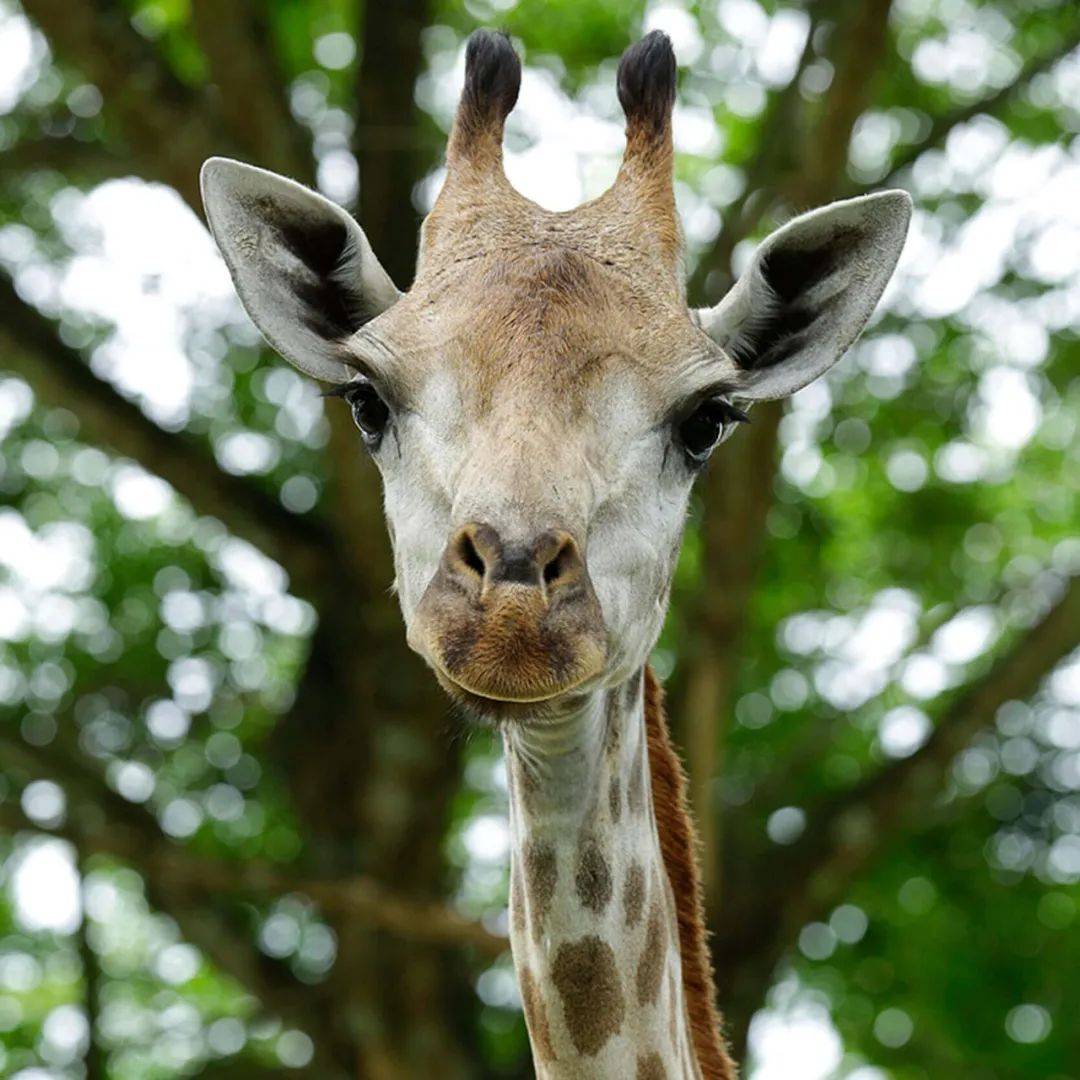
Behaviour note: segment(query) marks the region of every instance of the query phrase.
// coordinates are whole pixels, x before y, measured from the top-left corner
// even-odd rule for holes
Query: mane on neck
[[[704,1080],[735,1080],[736,1071],[721,1034],[721,1020],[715,1005],[715,991],[712,966],[707,947],[702,892],[696,854],[697,836],[687,807],[685,774],[670,740],[663,704],[663,691],[651,668],[645,667],[644,711],[654,810],[663,861],[675,900],[677,915],[683,985],[694,1050]]]

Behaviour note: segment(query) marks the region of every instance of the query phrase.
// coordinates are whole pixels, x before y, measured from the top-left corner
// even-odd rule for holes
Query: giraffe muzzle
[[[447,691],[467,703],[524,705],[547,701],[575,691],[603,671],[607,656],[607,634],[601,610],[578,542],[568,531],[549,529],[525,543],[504,542],[496,529],[486,523],[470,522],[451,535],[437,571],[419,603],[410,631],[410,643],[432,665]]]

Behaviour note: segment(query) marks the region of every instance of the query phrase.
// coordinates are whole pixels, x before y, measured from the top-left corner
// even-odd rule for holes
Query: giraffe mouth
[[[426,653],[439,681],[452,698],[486,716],[510,717],[516,715],[550,714],[561,709],[571,700],[578,700],[603,672],[606,659],[606,642],[587,635],[536,634],[533,627],[524,627],[519,634],[481,636],[466,648],[454,649],[461,636],[448,638],[439,636]],[[527,638],[524,645],[517,637]]]
[[[589,672],[570,684],[551,690],[515,693],[506,691],[482,691],[448,675],[440,671],[437,676],[451,692],[456,692],[494,704],[505,705],[532,705],[550,702],[573,693],[592,678],[594,673]]]
[[[596,673],[589,673],[572,683],[546,692],[512,694],[505,691],[494,692],[475,689],[455,679],[436,666],[435,671],[437,680],[450,697],[471,712],[484,719],[499,721],[527,722],[553,718],[567,711],[572,711],[588,691],[588,687],[595,681]]]

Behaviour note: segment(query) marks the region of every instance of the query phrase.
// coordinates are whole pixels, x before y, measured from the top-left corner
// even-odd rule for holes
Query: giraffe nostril
[[[459,537],[458,548],[458,557],[462,566],[477,576],[482,580],[486,572],[486,565],[476,546],[471,534],[465,533]]]
[[[545,588],[550,591],[571,583],[579,577],[583,566],[579,550],[574,540],[566,534],[555,534],[554,550],[543,563],[542,578]]]
[[[555,583],[555,582],[561,574],[558,557],[544,567],[543,575],[544,583],[549,586]]]
[[[473,523],[463,527],[454,534],[447,546],[444,557],[444,564],[448,572],[471,590],[481,588],[494,567],[499,562],[501,549],[497,534],[487,526]]]
[[[492,527],[483,523],[472,522],[462,527],[452,536],[445,550],[443,565],[447,573],[471,594],[479,590],[479,596],[507,585],[529,586],[546,596],[581,579],[586,572],[580,550],[571,535],[560,530],[548,530],[529,544],[506,544]]]

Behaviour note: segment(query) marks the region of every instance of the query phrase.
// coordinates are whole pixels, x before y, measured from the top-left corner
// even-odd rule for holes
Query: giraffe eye
[[[388,407],[369,382],[356,386],[345,399],[351,408],[355,423],[367,441],[377,441],[384,431],[389,419]]]
[[[723,399],[715,397],[700,401],[694,409],[679,420],[677,426],[678,440],[691,463],[697,465],[703,464],[719,441],[727,425],[736,422],[746,422],[749,418],[745,412]]]
[[[337,396],[343,398],[351,409],[354,421],[369,448],[374,449],[378,444],[390,418],[389,408],[370,381],[360,378],[329,390],[326,396]]]

